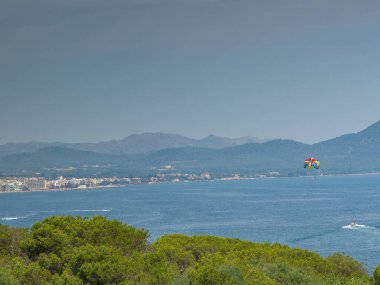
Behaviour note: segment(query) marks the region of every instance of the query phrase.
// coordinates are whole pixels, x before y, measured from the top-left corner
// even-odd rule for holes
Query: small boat
[[[354,221],[353,221],[348,225],[344,226],[341,228],[348,229],[353,229],[368,228],[373,228],[362,224],[359,224]]]

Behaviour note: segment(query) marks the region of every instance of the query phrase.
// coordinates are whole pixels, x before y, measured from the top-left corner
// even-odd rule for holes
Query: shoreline
[[[124,184],[120,185],[112,185],[100,186],[96,186],[84,188],[71,188],[51,189],[45,189],[31,190],[27,190],[7,191],[0,191],[0,196],[1,194],[10,193],[23,193],[42,192],[53,192],[72,191],[92,190],[103,188],[109,188],[126,187],[132,184]]]
[[[82,191],[99,189],[108,188],[112,188],[127,187],[131,185],[147,185],[166,184],[185,183],[205,181],[211,182],[220,181],[226,181],[249,180],[264,179],[287,178],[312,178],[315,176],[309,176],[301,175],[299,176],[279,176],[257,177],[243,177],[227,179],[225,178],[221,178],[206,180],[196,180],[188,181],[190,180],[182,181],[169,181],[153,183],[128,184],[112,185],[96,186],[84,188],[72,188],[50,189],[29,190],[7,191],[0,191],[0,194],[19,193],[45,192],[51,192],[74,191]],[[376,175],[380,175],[380,172],[372,172],[368,173],[359,173],[337,174],[324,174],[316,176],[318,177],[324,177],[329,176],[327,177],[342,176],[357,176]]]

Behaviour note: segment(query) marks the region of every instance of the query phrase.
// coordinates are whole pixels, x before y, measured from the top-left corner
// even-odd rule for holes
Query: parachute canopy
[[[320,167],[320,163],[316,158],[312,157],[311,157],[307,159],[306,159],[304,163],[304,168],[315,169],[319,169]]]

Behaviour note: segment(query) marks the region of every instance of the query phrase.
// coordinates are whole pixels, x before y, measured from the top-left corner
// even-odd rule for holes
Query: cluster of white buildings
[[[46,179],[40,178],[8,178],[4,179],[0,179],[0,191],[17,191],[36,190],[44,190],[48,189],[48,183]]]
[[[6,178],[0,179],[0,191],[4,191],[8,192],[13,191],[32,191],[39,190],[76,188],[81,189],[104,186],[117,185],[123,185],[133,183],[141,183],[141,178],[75,178],[65,178],[61,176],[56,179],[52,180],[48,180],[40,177],[24,178],[17,177],[13,178]]]
[[[0,191],[4,192],[25,191],[47,190],[52,189],[81,189],[101,187],[121,186],[131,184],[151,183],[174,182],[184,182],[198,180],[212,180],[211,174],[207,172],[199,174],[177,173],[162,173],[162,172],[152,177],[140,178],[142,177],[124,178],[113,177],[109,178],[66,178],[62,176],[55,179],[47,179],[39,177],[25,178],[20,177],[6,178],[0,178]],[[171,168],[167,166],[164,170],[171,170]]]
[[[198,174],[178,173],[160,173],[156,175],[158,176],[152,177],[151,176],[149,183],[170,182],[182,182],[198,180],[211,180],[212,178],[210,173],[206,172],[204,173]]]

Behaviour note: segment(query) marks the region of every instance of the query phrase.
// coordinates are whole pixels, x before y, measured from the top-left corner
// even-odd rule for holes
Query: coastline
[[[202,180],[197,180],[173,181],[157,182],[153,183],[149,182],[148,183],[132,184],[105,185],[99,186],[95,186],[84,188],[73,188],[51,189],[28,190],[8,191],[0,191],[0,194],[19,193],[45,192],[51,192],[74,191],[82,191],[109,188],[127,187],[131,185],[146,185],[165,184],[186,183],[204,181],[212,182],[221,181],[226,181],[249,180],[271,179],[282,178],[309,178],[314,176],[299,175],[301,176],[278,176],[256,177],[238,177],[240,178],[232,177],[227,177],[214,179]],[[325,174],[319,175],[316,177],[324,177],[347,176],[357,176],[376,175],[380,175],[380,172],[372,172],[368,173],[359,173],[337,174]]]
[[[43,192],[53,192],[72,191],[92,190],[103,188],[109,188],[126,187],[132,184],[122,184],[118,185],[109,185],[99,186],[95,186],[84,188],[71,188],[51,189],[44,189],[32,190],[28,190],[8,191],[0,191],[0,196],[1,194],[12,193],[24,193]]]

